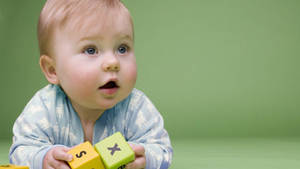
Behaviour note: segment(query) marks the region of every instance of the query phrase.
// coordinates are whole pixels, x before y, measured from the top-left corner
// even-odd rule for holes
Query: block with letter
[[[21,166],[10,164],[6,164],[8,165],[0,165],[0,169],[29,169],[29,167],[27,166]]]
[[[72,149],[67,153],[72,154],[73,158],[73,160],[69,162],[70,167],[73,169],[105,169],[100,157],[100,155],[99,155],[89,141],[83,143],[78,145]]]
[[[103,140],[99,142],[94,146],[97,152],[99,153],[104,164],[106,169],[123,169],[127,163],[134,161],[135,157],[135,154],[128,143],[127,143],[125,139],[119,131],[111,136],[106,138]]]

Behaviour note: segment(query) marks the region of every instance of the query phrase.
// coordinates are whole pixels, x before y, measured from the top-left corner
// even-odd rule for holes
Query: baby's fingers
[[[145,151],[144,147],[140,145],[136,145],[130,144],[130,145],[132,149],[135,153],[136,156],[144,156],[145,155]]]
[[[146,161],[145,157],[139,157],[135,159],[136,160],[126,165],[126,169],[144,169],[146,166]]]
[[[43,166],[43,169],[56,169],[52,167],[53,166],[46,165],[48,166]]]
[[[67,153],[70,149],[65,147],[61,147],[53,150],[53,155],[54,159],[64,161],[71,161],[73,159],[72,155]]]
[[[70,169],[70,167],[65,163],[67,162],[61,161],[55,161],[50,164],[51,166],[50,167],[54,169]]]

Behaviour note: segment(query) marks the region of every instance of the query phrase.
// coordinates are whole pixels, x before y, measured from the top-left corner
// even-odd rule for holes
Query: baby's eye
[[[123,54],[127,52],[129,47],[126,45],[122,45],[118,47],[118,52],[121,54]]]
[[[89,47],[85,49],[84,52],[84,53],[89,55],[93,55],[97,53],[97,50],[93,47]]]

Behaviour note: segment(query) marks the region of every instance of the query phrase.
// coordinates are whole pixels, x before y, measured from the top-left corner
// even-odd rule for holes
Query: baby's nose
[[[107,72],[110,71],[118,72],[120,69],[120,63],[117,57],[115,56],[109,56],[109,57],[105,59],[105,60],[102,64],[102,69]]]

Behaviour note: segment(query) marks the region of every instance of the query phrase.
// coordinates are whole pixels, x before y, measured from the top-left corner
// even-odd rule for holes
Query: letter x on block
[[[135,156],[133,151],[120,132],[117,132],[111,136],[104,139],[96,144],[95,143],[95,148],[96,150],[100,155],[102,159],[106,169],[120,169],[124,168],[124,166],[135,159]]]

